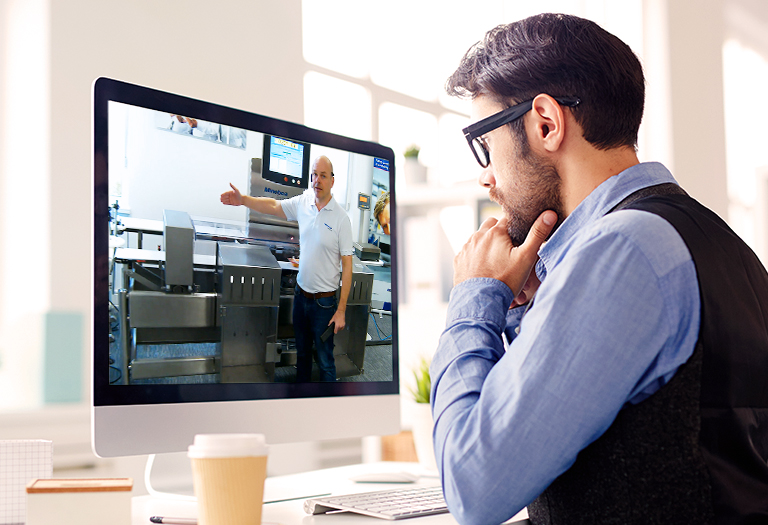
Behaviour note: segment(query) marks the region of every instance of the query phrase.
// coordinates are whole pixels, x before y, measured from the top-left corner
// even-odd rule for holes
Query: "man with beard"
[[[311,381],[312,363],[312,348],[314,343],[321,381],[328,382],[336,381],[336,370],[333,352],[334,346],[333,335],[345,327],[345,313],[352,280],[352,240],[351,225],[348,215],[332,196],[331,189],[335,182],[331,160],[324,156],[320,156],[314,160],[311,170],[311,189],[298,196],[280,201],[270,198],[242,195],[237,188],[230,184],[232,190],[221,194],[221,202],[226,205],[245,206],[253,210],[299,223],[301,262],[299,266],[292,321],[294,329],[297,352],[297,382],[307,382]],[[327,339],[322,336],[331,324],[334,332]],[[338,303],[336,298],[339,282],[339,263],[342,267]]]
[[[482,170],[479,180],[504,210],[504,218],[486,220],[457,256],[446,327],[431,365],[435,451],[448,507],[460,523],[501,523],[528,505],[530,520],[537,523],[768,523],[768,390],[763,386],[768,369],[768,274],[749,248],[714,214],[686,195],[665,167],[657,163],[639,163],[635,150],[644,101],[644,80],[640,63],[627,45],[592,22],[572,16],[544,14],[493,29],[467,53],[446,86],[450,94],[471,97],[473,123],[463,131]]]

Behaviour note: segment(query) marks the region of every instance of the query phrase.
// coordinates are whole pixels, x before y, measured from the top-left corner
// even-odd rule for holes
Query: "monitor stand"
[[[177,453],[149,454],[145,465],[144,478],[145,488],[150,496],[168,499],[178,499],[195,501],[191,465],[187,453]]]
[[[144,475],[144,484],[149,495],[157,498],[195,502],[192,471],[190,462],[186,452],[176,453],[152,454],[148,455]],[[264,504],[300,499],[305,499],[330,495],[328,481],[321,476],[314,476],[308,475],[302,484],[298,485],[294,484],[272,483],[270,478],[265,479]]]

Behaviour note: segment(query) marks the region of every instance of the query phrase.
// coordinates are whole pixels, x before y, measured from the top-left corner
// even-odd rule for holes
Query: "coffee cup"
[[[263,434],[197,434],[187,452],[192,465],[194,490],[198,505],[198,525],[252,525],[261,523],[261,516],[268,450]]]

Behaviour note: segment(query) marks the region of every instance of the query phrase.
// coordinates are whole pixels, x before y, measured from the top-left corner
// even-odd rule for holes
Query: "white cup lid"
[[[265,442],[265,438],[263,434],[199,434],[195,435],[193,444],[188,447],[188,457],[193,458],[247,457],[248,456],[265,456],[268,452],[268,447]]]

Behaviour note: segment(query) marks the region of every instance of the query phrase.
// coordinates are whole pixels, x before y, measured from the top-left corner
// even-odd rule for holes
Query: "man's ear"
[[[529,121],[529,141],[534,142],[541,148],[549,152],[556,152],[561,146],[565,137],[566,125],[565,115],[563,109],[551,96],[544,94],[539,94],[534,99],[531,114]]]

